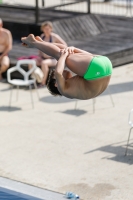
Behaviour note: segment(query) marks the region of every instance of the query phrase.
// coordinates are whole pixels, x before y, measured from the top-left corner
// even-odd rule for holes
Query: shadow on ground
[[[23,110],[21,108],[17,107],[13,107],[13,106],[9,108],[9,106],[0,106],[0,111],[15,112],[13,111]]]
[[[80,109],[76,110],[72,109],[74,110],[67,110],[60,113],[62,113],[76,116],[78,117],[82,115],[87,113],[87,111],[83,110],[78,110]]]
[[[111,85],[109,85],[108,89],[104,90],[106,91],[102,93],[101,96],[110,94],[114,94],[126,92],[133,91],[133,82],[125,82],[127,83],[122,83]],[[65,103],[74,102],[77,100],[75,99],[71,99],[61,96],[63,97],[57,97],[49,96],[45,96],[47,97],[42,97],[40,100],[45,103],[56,103],[54,104]]]
[[[131,165],[133,164],[133,142],[132,144],[130,139],[130,144],[128,148],[128,151],[127,156],[125,156],[126,146],[127,141],[125,141],[121,142],[108,145],[92,150],[84,153],[84,154],[88,154],[93,153],[97,151],[101,151],[109,153],[114,154],[114,156],[110,155],[112,156],[103,157],[102,159],[106,159],[111,160],[118,162],[125,163]]]
[[[7,88],[1,89],[0,92],[4,92],[9,91],[12,89],[9,87]]]
[[[121,83],[110,85],[108,86],[110,87],[108,87],[111,94],[123,93],[124,92],[133,91],[133,82],[123,82],[125,83]],[[62,102],[60,103],[75,101],[74,99],[69,99],[64,97],[58,97],[50,96],[46,96],[48,97],[44,97],[43,96],[42,101],[48,103],[53,103],[54,100],[56,104],[57,103],[59,103]],[[11,87],[8,83],[6,84],[10,86],[7,88],[1,89],[0,91],[3,92],[7,91],[11,89]],[[19,90],[20,89],[29,90],[29,88],[28,87],[20,86]],[[107,88],[104,93],[101,94],[103,95],[108,95],[109,93]],[[14,89],[18,89],[14,86],[13,87]],[[38,88],[40,89],[44,89],[45,87],[43,88]],[[66,98],[67,99],[69,100],[67,102]],[[52,99],[49,98],[51,97]],[[33,88],[34,90],[34,87]]]
[[[124,82],[126,83],[121,83],[110,85],[109,86],[105,91],[105,92],[100,95],[108,95],[110,92],[110,94],[114,94],[126,92],[133,91],[133,82]]]
[[[53,103],[57,104],[64,103],[75,102],[76,100],[71,99],[61,96],[63,97],[61,97],[48,96],[44,97],[43,97],[39,100],[46,103]]]

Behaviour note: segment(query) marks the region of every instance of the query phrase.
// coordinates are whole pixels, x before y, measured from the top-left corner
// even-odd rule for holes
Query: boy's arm
[[[65,65],[65,61],[68,55],[68,52],[64,53],[63,53],[59,59],[56,66],[55,71],[55,75],[57,83],[58,89],[62,95],[64,94],[66,86],[66,82],[63,76],[63,73]]]
[[[69,46],[71,47],[67,47],[61,50],[61,52],[67,52],[67,50],[69,54],[76,53],[83,53],[92,55],[92,54],[88,52],[81,49],[75,48],[77,47]]]
[[[80,97],[82,96],[81,91],[81,86],[82,82],[78,76],[75,76],[69,79],[65,80],[63,74],[65,63],[65,61],[68,55],[68,52],[64,53],[63,52],[59,60],[58,61],[58,62],[55,69],[55,74],[57,85],[59,91],[62,95],[72,99],[73,98],[83,99]]]

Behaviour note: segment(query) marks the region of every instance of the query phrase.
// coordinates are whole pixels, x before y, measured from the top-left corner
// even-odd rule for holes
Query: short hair
[[[54,74],[54,70],[50,70],[48,76],[46,83],[47,87],[47,88],[52,95],[57,96],[62,96],[62,95],[59,91],[57,87],[55,86],[56,82],[56,80],[57,79],[53,78]]]
[[[41,25],[41,29],[40,27],[41,31],[43,31],[43,27],[48,26],[52,28],[53,28],[52,22],[48,21],[43,22]]]

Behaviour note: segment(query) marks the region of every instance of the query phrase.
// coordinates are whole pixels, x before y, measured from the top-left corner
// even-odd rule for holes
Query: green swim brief
[[[105,56],[95,56],[90,63],[86,72],[83,77],[84,77],[85,80],[92,80],[105,77],[108,76],[110,76],[112,73],[112,64],[110,60]]]

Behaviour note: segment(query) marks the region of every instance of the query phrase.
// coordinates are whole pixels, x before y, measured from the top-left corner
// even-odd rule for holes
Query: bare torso
[[[0,31],[0,53],[4,52],[4,51],[8,45],[8,44],[9,38],[8,40],[9,35],[9,31],[3,28],[1,28]]]
[[[87,80],[83,79],[83,77],[77,75],[67,80],[68,87],[69,86],[71,87],[70,91],[65,94],[64,92],[63,95],[69,98],[74,98],[78,99],[85,100],[89,99],[94,98],[102,93],[107,87],[109,83],[111,76],[107,76],[103,78],[101,78],[94,80]]]
[[[69,93],[63,94],[63,95],[69,98],[75,98],[84,100],[94,98],[102,93],[107,87],[109,83],[111,76],[106,76],[106,77],[93,80],[85,80],[83,77],[83,76],[88,68],[89,65],[95,55],[88,53],[77,53],[69,56],[66,60],[67,67],[73,72],[78,75],[72,77],[72,78],[66,80],[67,82],[68,88],[70,88],[71,89],[67,92]]]

